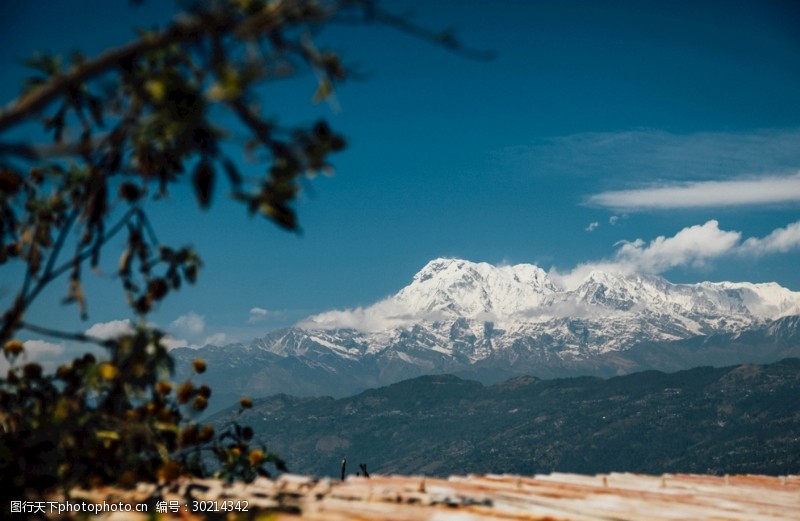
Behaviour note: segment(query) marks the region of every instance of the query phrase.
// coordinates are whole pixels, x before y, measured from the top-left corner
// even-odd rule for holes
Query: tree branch
[[[62,143],[43,143],[37,144],[15,143],[6,143],[0,142],[0,157],[7,156],[15,156],[23,159],[32,160],[38,160],[50,158],[72,156],[81,154],[94,149],[106,139],[106,135],[102,135],[89,141]]]
[[[24,308],[27,308],[43,289],[48,284],[73,267],[76,262],[81,263],[90,258],[93,253],[94,245],[91,247],[80,252],[57,268],[51,268],[49,273],[45,272],[29,295],[23,297]],[[135,206],[130,208],[123,216],[104,236],[101,244],[105,244],[119,232],[132,217],[142,210]]]
[[[200,18],[179,19],[165,30],[142,38],[101,54],[92,60],[71,68],[66,74],[55,77],[41,87],[19,97],[0,111],[0,132],[21,122],[33,114],[38,113],[70,87],[83,83],[146,53],[174,43],[195,41],[204,37],[203,22]]]
[[[43,85],[17,98],[0,111],[0,132],[5,130],[23,121],[31,115],[40,112],[67,90],[99,76],[148,52],[177,43],[187,43],[201,40],[210,33],[218,34],[228,32],[244,39],[266,34],[274,28],[287,23],[284,18],[295,18],[297,10],[290,5],[283,8],[238,19],[229,12],[215,13],[216,18],[211,21],[200,16],[185,16],[177,19],[165,30],[145,36],[120,47],[103,53],[94,59],[72,67],[66,74],[55,76]],[[365,11],[365,20],[372,19],[410,34],[432,42],[473,59],[486,60],[492,59],[494,53],[490,51],[480,51],[463,46],[450,31],[436,32],[425,29],[410,22],[403,17],[378,8],[368,0],[340,0],[327,9],[320,9],[316,14],[317,18],[289,20],[289,25],[304,22],[317,23],[348,7],[362,7]],[[17,153],[25,154],[31,152],[23,149],[16,149]],[[301,52],[307,61],[314,58]]]
[[[43,273],[45,277],[49,276],[52,272],[58,257],[63,246],[68,233],[77,218],[79,211],[74,209],[67,218],[60,231]]]
[[[36,325],[26,322],[21,322],[20,327],[31,332],[47,336],[52,338],[56,338],[69,341],[88,343],[92,343],[102,347],[109,347],[113,345],[113,340],[106,340],[80,333],[71,333]]]
[[[72,67],[66,74],[55,76],[41,86],[21,96],[0,111],[0,132],[23,121],[31,115],[39,112],[71,87],[79,85],[144,54],[177,43],[187,43],[199,41],[211,34],[231,33],[244,40],[260,36],[282,25],[290,25],[321,22],[335,14],[338,10],[349,6],[370,3],[363,0],[341,0],[333,3],[333,7],[324,8],[311,2],[298,6],[295,2],[277,3],[278,8],[238,18],[232,10],[219,10],[213,13],[203,13],[214,17],[198,15],[178,17],[166,30],[146,35],[139,39],[101,54],[92,60]],[[301,7],[317,7],[307,15]]]
[[[375,21],[394,28],[402,32],[443,47],[453,52],[468,58],[481,61],[489,61],[494,59],[497,54],[491,50],[481,50],[465,46],[459,41],[452,30],[447,30],[438,32],[427,29],[409,21],[407,17],[402,15],[397,15],[373,5],[369,14]]]

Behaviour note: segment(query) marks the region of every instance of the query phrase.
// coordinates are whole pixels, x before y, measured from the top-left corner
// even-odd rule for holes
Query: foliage
[[[0,323],[0,346],[13,365],[0,383],[0,488],[20,498],[52,487],[173,478],[183,473],[206,474],[204,451],[217,455],[223,477],[248,479],[267,472],[267,465],[286,468],[278,457],[252,442],[252,430],[234,422],[218,432],[195,419],[206,406],[212,390],[189,380],[179,384],[168,381],[174,366],[160,332],[147,324],[146,317],[168,294],[196,281],[203,262],[192,248],[162,244],[148,216],[148,207],[164,199],[177,183],[190,181],[200,209],[209,209],[221,177],[226,178],[233,196],[251,214],[259,214],[288,231],[300,228],[292,205],[308,176],[330,171],[328,156],[345,148],[345,139],[322,120],[305,127],[285,127],[262,115],[255,89],[258,84],[311,69],[317,82],[312,101],[325,101],[347,74],[336,52],[316,47],[313,36],[321,27],[341,20],[380,21],[456,49],[452,35],[428,33],[380,9],[370,0],[211,0],[196,3],[162,30],[142,31],[133,42],[90,59],[76,52],[67,57],[39,53],[28,62],[36,72],[20,97],[0,112],[0,133],[34,122],[53,142],[46,144],[0,141],[0,262],[20,270],[20,287]],[[82,318],[88,317],[89,303],[83,284],[86,268],[96,269],[112,239],[124,245],[116,274],[137,324],[134,330],[110,341],[30,323],[25,314],[44,289],[62,276],[68,280],[64,303],[77,305]],[[97,343],[107,351],[109,359],[100,361],[88,353],[46,375],[40,365],[25,361],[24,345],[18,338],[22,330],[72,341]],[[231,153],[256,159],[262,175],[243,175]],[[206,369],[202,361],[194,362],[195,374]],[[234,121],[222,129],[214,121]]]
[[[327,100],[347,75],[336,51],[318,48],[313,35],[326,26],[337,22],[379,22],[476,59],[489,56],[460,46],[450,31],[435,34],[380,8],[374,0],[206,0],[194,3],[162,30],[140,31],[136,40],[90,59],[76,52],[68,56],[37,54],[28,63],[37,73],[26,82],[22,96],[0,111],[0,134],[23,124],[38,124],[43,135],[53,135],[49,144],[0,140],[0,263],[21,272],[20,287],[0,321],[0,345],[12,366],[0,383],[0,488],[16,498],[32,497],[55,486],[112,483],[128,485],[140,480],[170,480],[182,474],[207,475],[208,454],[216,456],[216,474],[227,479],[248,479],[267,474],[269,466],[285,471],[284,461],[253,440],[253,430],[235,420],[216,428],[197,422],[197,415],[206,408],[212,389],[192,380],[206,369],[204,360],[193,361],[193,376],[179,384],[170,381],[174,363],[163,342],[164,334],[147,323],[147,315],[168,295],[197,280],[203,261],[191,247],[162,244],[147,213],[151,205],[165,199],[177,183],[191,182],[199,208],[209,209],[221,177],[226,178],[233,197],[252,215],[259,214],[290,232],[300,229],[293,204],[307,178],[332,170],[327,156],[345,148],[345,140],[322,119],[305,127],[286,127],[262,114],[256,89],[260,83],[311,70],[317,84],[311,99],[315,104]],[[82,318],[88,318],[89,302],[83,282],[85,268],[99,269],[103,253],[114,239],[123,247],[116,274],[137,325],[129,332],[108,340],[31,323],[25,315],[45,288],[65,275],[68,283],[64,303],[77,305]],[[20,331],[98,345],[107,350],[107,360],[86,354],[46,375],[41,365],[27,361]],[[254,177],[241,173],[234,158],[250,157],[263,173]],[[240,402],[240,412],[253,405],[247,397]]]
[[[118,273],[131,309],[142,317],[170,292],[196,280],[200,262],[195,251],[160,244],[147,216],[146,202],[165,198],[171,186],[190,176],[200,208],[209,208],[219,172],[226,175],[234,197],[252,213],[259,213],[284,228],[294,231],[299,227],[291,205],[300,190],[303,176],[330,169],[327,156],[345,146],[344,139],[321,120],[308,128],[283,128],[259,114],[254,89],[257,82],[288,75],[304,64],[315,71],[322,99],[346,76],[337,54],[317,49],[309,35],[314,28],[361,4],[332,4],[310,0],[287,2],[218,0],[179,17],[164,31],[142,32],[139,39],[90,61],[75,52],[66,65],[60,56],[38,55],[28,63],[38,71],[16,103],[0,114],[0,132],[37,116],[45,132],[53,133],[53,146],[4,143],[0,149],[0,262],[21,261],[25,266],[24,284],[2,321],[0,342],[6,342],[24,323],[24,313],[43,288],[61,274],[70,273],[66,301],[78,303],[84,316],[88,309],[81,278],[84,260],[94,269],[99,265],[102,247],[118,234],[127,235]],[[262,177],[243,177],[222,144],[235,144],[267,166]],[[220,129],[214,123],[226,112],[233,115],[239,127]],[[71,256],[58,262],[70,236],[78,237]],[[238,144],[227,138],[241,126],[249,135]]]
[[[0,393],[0,408],[4,433],[0,454],[1,482],[5,490],[20,494],[30,494],[58,486],[68,488],[75,484],[91,486],[114,482],[128,487],[142,480],[172,480],[183,474],[206,475],[210,472],[203,458],[204,453],[217,455],[217,474],[230,479],[239,478],[251,480],[257,475],[269,476],[268,463],[286,471],[285,462],[262,446],[250,449],[253,430],[232,422],[227,431],[215,436],[214,427],[193,420],[206,406],[212,390],[206,386],[195,386],[190,378],[179,385],[155,378],[172,362],[152,330],[140,329],[109,344],[111,360],[99,362],[90,354],[60,367],[54,375],[45,375],[39,365],[32,363],[12,367]],[[21,342],[13,340],[6,344],[5,352],[13,361],[22,353]],[[205,363],[199,359],[193,364],[196,374],[205,370]]]

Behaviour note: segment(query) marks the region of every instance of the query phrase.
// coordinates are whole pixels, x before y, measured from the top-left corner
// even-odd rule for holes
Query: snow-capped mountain
[[[524,346],[534,355],[536,350],[551,352],[564,359],[585,357],[604,352],[624,350],[643,340],[674,340],[719,332],[733,332],[765,324],[780,317],[800,314],[800,294],[772,284],[729,283],[672,284],[660,277],[591,272],[577,288],[561,288],[549,279],[545,271],[533,265],[497,266],[456,259],[437,259],[430,262],[398,293],[368,308],[322,313],[300,323],[301,328],[320,345],[349,357],[392,351],[403,352],[411,336],[419,342],[419,347],[454,356],[463,355],[472,363]],[[264,348],[281,354],[296,353],[303,345],[292,348],[281,341],[273,344],[265,343]]]
[[[767,330],[776,320],[800,315],[800,295],[776,284],[729,283],[673,284],[657,276],[592,272],[575,288],[560,287],[543,269],[533,265],[495,266],[463,260],[438,258],[428,263],[408,284],[394,295],[366,308],[325,312],[307,318],[294,327],[274,331],[248,348],[269,356],[270,364],[282,368],[282,382],[291,371],[344,381],[357,382],[355,387],[340,382],[345,392],[428,373],[453,372],[559,374],[559,370],[578,372],[604,364],[619,372],[627,371],[625,353],[638,345],[663,343],[666,351],[670,342],[716,335],[736,335],[749,330]],[[266,367],[263,374],[256,372],[252,378],[275,378]],[[797,331],[796,320],[788,330]],[[736,363],[736,360],[723,360],[719,363]]]

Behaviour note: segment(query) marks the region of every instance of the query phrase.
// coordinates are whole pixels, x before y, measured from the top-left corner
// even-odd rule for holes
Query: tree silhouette
[[[191,182],[199,208],[208,209],[223,177],[233,196],[251,214],[259,214],[290,232],[299,230],[293,204],[306,178],[330,170],[329,155],[345,148],[345,139],[322,120],[305,127],[281,126],[262,113],[256,91],[258,84],[310,70],[314,72],[313,102],[325,101],[348,75],[337,53],[317,46],[313,37],[323,26],[340,21],[380,22],[470,56],[484,57],[459,45],[450,32],[432,33],[384,10],[370,0],[211,0],[197,3],[161,30],[140,31],[136,40],[93,57],[38,54],[27,62],[36,73],[26,82],[22,95],[0,111],[0,134],[33,122],[53,138],[49,143],[18,142],[0,137],[0,264],[21,266],[23,276],[0,325],[0,343],[12,367],[0,382],[0,425],[4,431],[0,448],[0,488],[25,498],[57,485],[114,483],[131,484],[139,480],[171,479],[183,473],[207,474],[203,450],[216,455],[222,477],[248,479],[267,472],[267,463],[286,468],[280,458],[252,442],[252,430],[234,423],[220,434],[194,420],[212,393],[208,387],[168,381],[174,364],[163,342],[164,334],[145,321],[154,306],[186,283],[195,284],[203,262],[191,247],[162,244],[148,214],[148,205],[161,201],[177,183]],[[31,323],[25,315],[44,289],[62,277],[66,282],[65,304],[75,304],[86,319],[90,302],[83,285],[85,269],[98,267],[107,245],[115,239],[125,244],[116,271],[127,303],[137,320],[133,331],[108,340]],[[24,344],[16,336],[21,330],[71,341],[99,344],[109,353],[106,361],[87,353],[47,375],[37,363],[24,363]],[[241,154],[258,158],[263,174],[255,178],[242,175],[230,154],[236,147]],[[196,360],[193,371],[203,373],[206,363]],[[249,399],[241,400],[242,410],[252,405]],[[216,121],[234,121],[223,129]]]

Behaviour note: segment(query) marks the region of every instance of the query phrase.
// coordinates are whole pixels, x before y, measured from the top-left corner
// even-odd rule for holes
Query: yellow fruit
[[[206,368],[206,364],[204,360],[198,358],[193,361],[193,368],[196,373],[200,374],[205,372]]]
[[[163,380],[158,382],[155,389],[158,394],[163,395],[168,395],[172,388],[171,382],[163,381]]]
[[[205,442],[211,440],[214,435],[214,430],[213,426],[209,425],[204,425],[200,431],[199,436],[199,442]]]
[[[171,460],[164,463],[158,472],[159,479],[163,482],[164,481],[168,482],[173,481],[179,477],[182,471],[181,466],[176,462]]]
[[[177,400],[179,404],[183,404],[189,401],[194,393],[195,390],[193,384],[187,380],[178,388],[177,395]]]
[[[24,345],[20,340],[16,339],[12,339],[7,342],[4,347],[5,352],[11,355],[15,356],[21,353],[24,349]]]
[[[98,369],[101,377],[106,380],[114,380],[119,376],[119,372],[118,368],[114,365],[108,362],[104,362],[99,365]]]
[[[257,466],[263,462],[265,455],[263,451],[259,449],[255,449],[250,452],[249,456],[249,460],[252,466]]]
[[[145,82],[145,89],[155,102],[160,102],[165,99],[166,91],[166,86],[163,81],[155,80],[150,80]]]
[[[195,410],[200,411],[204,410],[207,407],[208,401],[204,396],[197,396],[194,401],[193,406]]]

